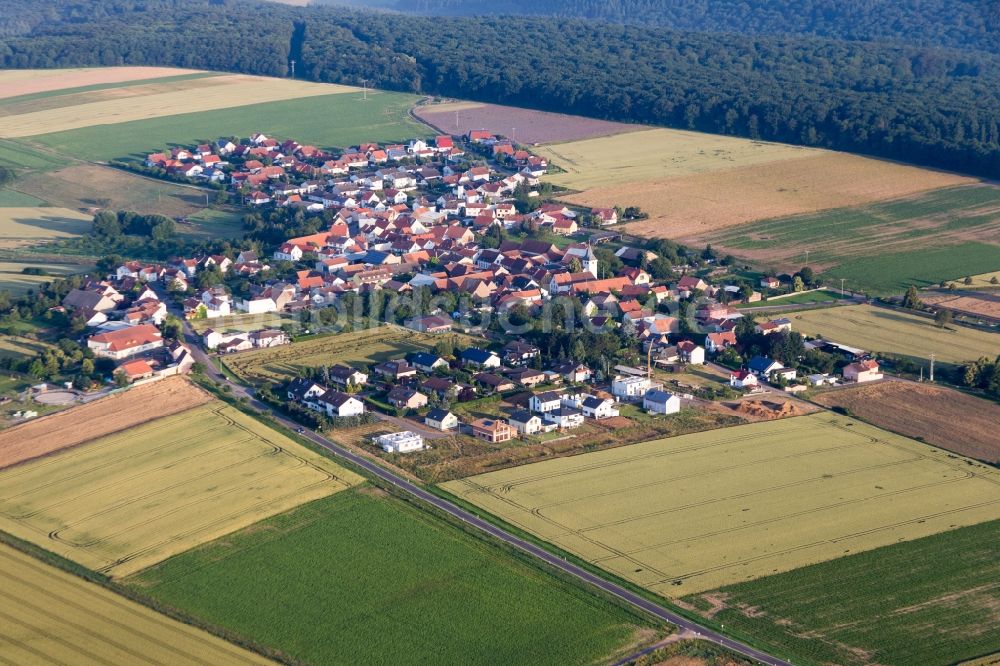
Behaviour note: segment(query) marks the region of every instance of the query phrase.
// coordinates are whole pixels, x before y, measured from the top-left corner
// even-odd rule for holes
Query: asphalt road
[[[702,639],[710,641],[767,665],[780,666],[794,666],[789,663],[705,627],[627,590],[553,554],[540,547],[480,518],[456,505],[431,493],[365,458],[308,429],[301,434],[317,445],[361,468],[385,482],[489,535],[521,550],[576,578],[602,590],[653,616],[690,632]],[[242,386],[228,381],[215,367],[196,343],[196,337],[185,321],[186,333],[196,359],[205,365],[206,373],[216,382],[230,386],[234,395],[247,398],[253,407],[269,414],[288,429],[297,430],[301,425],[285,418],[255,398]]]

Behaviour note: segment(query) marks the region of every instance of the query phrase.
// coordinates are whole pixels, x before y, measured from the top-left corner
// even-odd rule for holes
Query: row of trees
[[[135,4],[117,0],[82,0],[78,5],[107,20],[59,19],[41,22],[23,36],[0,43],[0,64],[4,67],[141,64],[177,65],[285,76],[289,58],[296,58],[296,74],[313,80],[359,84],[363,79],[384,88],[452,96],[627,121],[649,123],[866,153],[973,173],[995,175],[1000,169],[1000,57],[992,53],[902,44],[853,42],[813,37],[740,36],[578,20],[542,20],[535,18],[442,18],[370,13],[323,7],[292,7],[221,0],[152,0]],[[900,14],[944,35],[962,34],[935,23],[947,4],[936,0],[929,14],[909,0]],[[897,26],[896,20],[856,21],[833,10],[829,21],[860,26]],[[878,15],[889,3],[852,3],[850,9]],[[928,37],[923,42],[949,44],[958,40]],[[28,0],[3,0],[30,9]]]

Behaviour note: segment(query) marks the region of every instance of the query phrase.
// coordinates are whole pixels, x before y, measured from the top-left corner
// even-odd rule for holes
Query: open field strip
[[[795,568],[870,549],[1000,517],[1000,472],[848,418],[819,414],[732,427],[538,463],[446,483],[443,488],[524,529],[619,576],[664,596],[675,597]]]
[[[643,618],[528,564],[421,511],[418,507],[370,488],[357,488],[305,505],[168,560],[126,580],[144,594],[244,636],[249,636],[302,662],[320,664],[515,664],[552,665],[613,663],[641,641],[653,642],[657,634]]]
[[[0,528],[100,572],[117,577],[127,575],[185,550],[311,500],[324,497],[360,482],[360,477],[307,450],[233,408],[214,402],[167,417],[0,472]]]
[[[211,399],[209,395],[184,378],[176,377],[135,387],[85,404],[60,414],[32,420],[0,433],[0,468],[52,453],[134,427],[160,417],[172,415],[208,403]],[[149,410],[150,404],[156,404],[156,411]]]
[[[42,352],[47,349],[54,349],[55,347],[51,344],[17,336],[3,335],[0,338],[0,358],[12,358],[20,360],[26,358],[33,358]]]
[[[284,381],[298,376],[301,369],[343,363],[357,367],[405,357],[408,353],[432,349],[442,336],[420,333],[392,325],[384,325],[377,328],[314,338],[275,348],[250,351],[225,357],[223,362],[235,375],[245,380],[261,380]],[[469,339],[464,336],[455,335],[455,339]]]
[[[87,232],[90,228],[92,216],[67,209],[50,207],[9,207],[0,209],[0,249],[10,249],[50,241],[78,236]]]
[[[0,544],[0,661],[11,664],[94,664],[117,665],[182,663],[209,666],[228,664],[265,664],[269,661],[198,629],[174,620],[94,584],[45,564],[8,546]]]
[[[1000,652],[1000,615],[995,611],[1000,603],[1000,560],[995,549],[1000,535],[1000,521],[993,521],[873,550],[685,598],[686,602],[729,628],[795,655],[794,664],[840,664],[844,666],[890,665],[895,666],[935,666],[953,664],[985,654]],[[996,663],[995,659],[971,663]]]
[[[930,354],[935,354],[938,362],[959,364],[986,356],[992,358],[1000,354],[1000,334],[954,325],[944,328],[937,327],[932,319],[900,311],[866,305],[852,305],[829,310],[812,310],[790,315],[795,330],[807,335],[819,337],[872,352],[879,352],[898,357],[905,357],[928,368]]]
[[[611,185],[619,186],[674,176],[684,176],[821,154],[819,150],[680,130],[658,128],[624,134],[542,146],[534,149],[566,172],[549,174],[544,180],[555,185],[575,190],[584,190]]]
[[[309,143],[323,147],[345,147],[367,141],[384,142],[401,141],[431,134],[429,128],[410,119],[408,111],[419,98],[409,94],[369,91],[367,102],[359,94],[347,93],[340,86],[301,83],[310,86],[325,86],[326,92],[313,96],[267,101],[265,96],[256,96],[245,105],[234,105],[232,100],[228,100],[229,107],[189,114],[190,108],[178,109],[177,114],[141,120],[116,119],[115,124],[100,124],[67,131],[46,133],[31,137],[31,141],[62,154],[88,160],[136,159],[172,145],[191,145],[231,136],[248,137],[251,133],[260,132],[283,139],[292,138],[304,144]],[[283,80],[266,80],[276,87],[300,84]]]
[[[184,82],[179,89],[142,96],[128,100],[112,99],[0,117],[0,137],[23,137],[88,127],[94,125],[109,125],[175,115],[253,105],[263,101],[285,100],[350,92],[357,89],[345,86],[242,75],[227,75]],[[121,96],[127,88],[115,90]]]
[[[119,83],[148,79],[196,74],[197,70],[166,67],[99,67],[93,68],[38,69],[13,69],[0,71],[0,99],[85,86]]]
[[[43,200],[27,194],[11,189],[0,189],[0,207],[6,207],[27,208],[44,206],[47,202]]]
[[[94,270],[94,265],[89,263],[81,263],[55,264],[44,261],[33,261],[27,259],[23,262],[0,261],[0,290],[6,290],[19,295],[31,289],[38,289],[40,285],[58,278],[87,272]],[[32,275],[22,273],[23,269],[28,267],[41,268],[46,271],[48,275]]]
[[[972,284],[966,286],[962,280],[954,282],[957,289],[1000,289],[1000,270],[990,272],[977,275],[966,276],[972,278]],[[997,279],[996,284],[991,280]]]

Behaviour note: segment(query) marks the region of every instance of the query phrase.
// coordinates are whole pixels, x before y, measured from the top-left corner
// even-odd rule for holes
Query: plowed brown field
[[[9,466],[58,451],[165,416],[171,415],[208,402],[210,396],[183,378],[172,378],[142,386],[46,417],[40,418],[0,432],[0,469]]]
[[[953,390],[929,385],[904,382],[885,382],[825,393],[815,396],[815,401],[829,407],[844,407],[856,416],[880,427],[923,440],[938,447],[987,462],[1000,462],[1000,405]]]

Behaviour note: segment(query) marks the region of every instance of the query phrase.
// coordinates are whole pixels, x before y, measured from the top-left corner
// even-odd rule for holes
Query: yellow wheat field
[[[49,566],[7,546],[0,544],[0,662],[15,664],[99,664],[129,666],[136,664],[196,664],[204,666],[272,663],[262,657],[242,649],[201,630],[174,620],[92,583]]]
[[[821,414],[739,426],[547,461],[446,483],[443,487],[507,521],[632,582],[666,596],[677,597],[775,573],[1000,517],[1000,471],[847,418]]]
[[[824,152],[813,149],[732,137],[661,128],[539,147],[534,149],[566,172],[550,174],[544,178],[547,182],[574,190],[586,190],[602,186],[637,184],[642,181],[703,173],[811,156]]]
[[[81,235],[89,231],[93,217],[67,208],[45,207],[0,207],[0,249],[8,249],[22,247]]]
[[[197,73],[197,70],[163,67],[127,67],[116,67],[47,69],[22,69],[0,70],[0,99],[78,87],[126,82],[136,80],[170,77]]]
[[[128,99],[107,99],[63,107],[10,115],[0,118],[0,137],[22,137],[99,125],[114,124],[181,114],[245,106],[266,102],[342,93],[356,90],[347,86],[241,75],[226,75],[171,84],[170,90]],[[128,87],[104,95],[119,97],[127,95]]]
[[[89,443],[0,471],[0,529],[103,573],[118,577],[128,575],[183,551],[309,501],[327,496],[361,482],[358,476],[295,443],[231,407],[214,402],[115,433]]]

